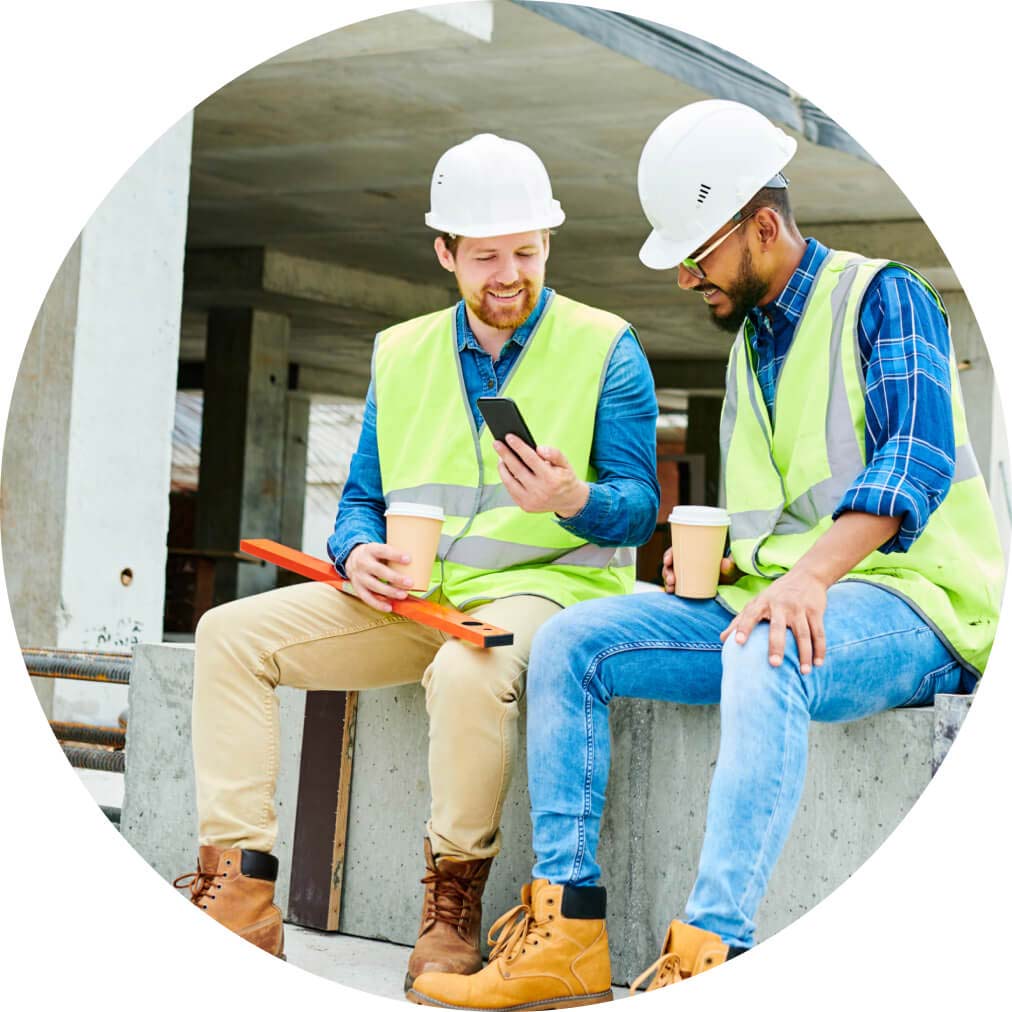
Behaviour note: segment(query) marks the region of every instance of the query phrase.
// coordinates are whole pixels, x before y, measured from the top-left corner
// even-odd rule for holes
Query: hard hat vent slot
[[[697,200],[697,204],[702,205],[708,196],[711,189],[709,185],[702,183],[700,185]]]

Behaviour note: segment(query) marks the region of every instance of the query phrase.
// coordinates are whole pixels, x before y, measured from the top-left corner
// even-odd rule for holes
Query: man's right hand
[[[407,564],[411,557],[387,545],[375,543],[364,543],[356,546],[345,559],[344,568],[358,597],[371,607],[382,612],[392,612],[391,600],[401,600],[407,597],[406,587],[410,587],[412,582],[409,577],[390,568],[386,563],[390,561]]]
[[[665,592],[672,594],[675,592],[675,586],[676,582],[673,567],[673,550],[670,546],[664,553],[663,562],[663,579]],[[735,583],[742,575],[731,557],[726,557],[721,560],[720,566],[719,585]]]

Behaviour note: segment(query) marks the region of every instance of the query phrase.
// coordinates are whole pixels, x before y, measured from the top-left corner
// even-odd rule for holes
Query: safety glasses
[[[753,211],[743,218],[723,235],[694,257],[687,257],[681,261],[680,266],[697,279],[705,280],[706,275],[700,263],[712,253],[732,234],[757,212]]]

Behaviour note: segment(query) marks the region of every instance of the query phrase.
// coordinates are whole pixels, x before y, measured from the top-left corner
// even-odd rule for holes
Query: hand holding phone
[[[506,443],[506,436],[512,434],[524,441],[532,450],[536,450],[537,445],[516,404],[510,397],[479,397],[477,401],[478,407],[492,435],[501,442]]]
[[[515,503],[527,513],[555,512],[559,517],[572,517],[583,508],[589,495],[589,485],[577,477],[562,451],[551,447],[539,448],[514,402],[508,398],[478,398],[478,405],[491,433],[503,448],[497,450],[500,457],[499,472],[504,485]],[[511,434],[521,442],[511,446],[508,438]]]

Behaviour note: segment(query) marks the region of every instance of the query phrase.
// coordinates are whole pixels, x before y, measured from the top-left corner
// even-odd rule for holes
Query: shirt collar
[[[525,322],[515,330],[507,344],[511,341],[521,347],[525,345],[531,334],[537,326],[549,300],[554,291],[545,285],[533,311]],[[476,350],[482,350],[473,332],[468,319],[463,298],[457,303],[456,312],[456,324],[458,352],[466,347]]]
[[[754,307],[749,314],[757,326],[765,316],[772,317],[779,313],[793,326],[798,323],[811,290],[815,276],[829,252],[828,248],[813,238],[807,238],[806,243],[806,250],[799,265],[792,274],[784,288],[773,302],[764,307]]]

